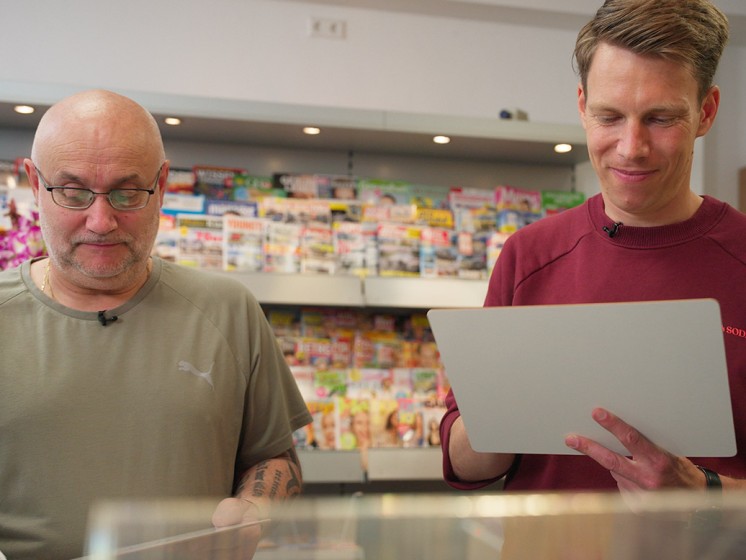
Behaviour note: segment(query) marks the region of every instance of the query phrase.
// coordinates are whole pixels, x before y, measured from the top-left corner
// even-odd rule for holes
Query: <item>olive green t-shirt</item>
[[[97,499],[187,497],[223,497],[231,494],[235,474],[260,461],[277,455],[293,446],[292,432],[312,421],[261,307],[245,286],[230,277],[181,267],[155,258],[150,279],[131,301],[104,314],[118,320],[102,325],[97,313],[70,310],[40,292],[30,278],[30,263],[0,273],[0,548],[9,558],[70,558],[82,555],[89,508]]]

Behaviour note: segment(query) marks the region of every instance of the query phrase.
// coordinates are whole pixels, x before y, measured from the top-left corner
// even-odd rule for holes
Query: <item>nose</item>
[[[617,153],[626,160],[639,160],[647,157],[650,152],[649,133],[645,125],[642,123],[629,120],[625,124],[621,131],[621,135],[617,143]]]
[[[104,235],[113,231],[118,227],[117,212],[110,204],[106,195],[101,193],[97,193],[91,206],[84,211],[87,213],[86,225],[87,229],[99,235]]]

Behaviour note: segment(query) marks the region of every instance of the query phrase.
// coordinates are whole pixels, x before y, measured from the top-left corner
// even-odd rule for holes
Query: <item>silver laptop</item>
[[[601,406],[624,419],[654,442],[677,455],[692,457],[732,456],[737,453],[719,306],[713,299],[597,304],[525,306],[430,310],[428,318],[472,446],[476,451],[493,452],[555,454],[577,454],[563,444],[566,434],[579,433],[627,456],[629,452],[612,436],[591,419],[591,410]]]

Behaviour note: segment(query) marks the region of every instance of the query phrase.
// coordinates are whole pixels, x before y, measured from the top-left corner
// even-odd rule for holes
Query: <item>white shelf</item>
[[[220,272],[237,279],[246,285],[261,304],[313,305],[328,306],[365,307],[360,278],[353,276],[338,276],[303,274],[222,272]]]
[[[373,448],[368,451],[368,481],[395,481],[408,480],[413,481],[442,480],[442,450],[438,447],[430,447],[426,448]]]
[[[298,454],[301,465],[304,483],[362,483],[365,478],[361,461],[360,453],[356,451],[316,450],[303,450],[299,449]]]
[[[438,278],[357,277],[353,276],[301,274],[219,272],[236,278],[248,287],[260,303],[280,305],[309,305],[329,306],[421,309],[467,307],[481,307],[487,290],[487,280],[469,280]]]
[[[359,451],[323,450],[297,450],[303,471],[303,480],[307,483],[355,483],[387,481],[442,481],[442,453],[440,447],[429,447],[425,448],[373,448],[368,450],[367,478],[363,468]]]
[[[424,309],[450,307],[482,307],[487,289],[488,280],[466,280],[446,278],[412,278],[370,277],[365,279],[364,286],[364,299],[367,306],[376,307],[420,308]]]

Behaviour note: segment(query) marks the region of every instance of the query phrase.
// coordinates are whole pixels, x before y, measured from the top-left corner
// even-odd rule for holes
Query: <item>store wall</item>
[[[532,119],[541,122],[574,122],[575,79],[570,62],[574,33],[389,12],[266,0],[179,0],[108,2],[73,0],[62,2],[29,2],[25,0],[4,0],[3,19],[14,24],[4,26],[4,43],[19,45],[18,56],[3,56],[0,65],[0,79],[226,98],[331,106],[494,117],[503,107],[520,107],[528,110]],[[310,17],[340,18],[347,22],[346,40],[309,38]]]
[[[336,6],[269,0],[175,0],[115,2],[72,0],[61,2],[31,2],[24,0],[3,1],[4,44],[13,55],[0,57],[0,88],[11,89],[18,84],[37,93],[36,102],[50,102],[68,92],[88,87],[101,87],[124,91],[340,107],[494,118],[502,108],[520,108],[528,112],[530,119],[537,122],[576,123],[576,79],[570,62],[576,29],[526,26]],[[726,93],[718,125],[704,144],[703,171],[697,174],[706,185],[698,189],[737,204],[737,170],[745,164],[746,124],[744,115],[746,51],[743,41],[728,48],[719,79]],[[346,20],[346,40],[309,38],[308,28],[311,16]]]

